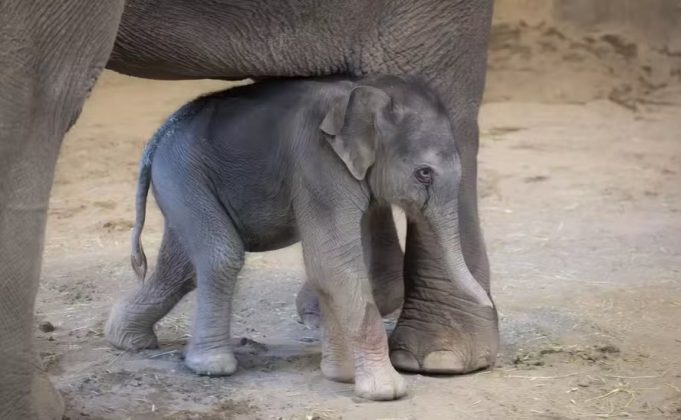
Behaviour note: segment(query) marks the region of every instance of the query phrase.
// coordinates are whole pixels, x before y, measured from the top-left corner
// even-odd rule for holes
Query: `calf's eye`
[[[433,180],[433,169],[429,167],[424,167],[417,169],[414,174],[417,180],[421,183],[425,185],[431,185]]]

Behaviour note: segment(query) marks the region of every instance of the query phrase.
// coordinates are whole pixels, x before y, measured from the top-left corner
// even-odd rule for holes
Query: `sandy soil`
[[[240,283],[234,320],[234,334],[240,368],[232,378],[195,377],[182,365],[182,349],[187,340],[194,296],[190,295],[159,326],[161,349],[132,354],[115,350],[102,338],[102,327],[114,299],[136,286],[127,251],[138,157],[146,141],[167,114],[196,94],[225,86],[224,82],[153,82],[106,73],[64,145],[51,203],[42,282],[39,294],[36,337],[40,354],[53,380],[66,397],[68,418],[371,419],[535,418],[540,419],[615,418],[681,418],[681,152],[681,89],[673,77],[630,107],[600,98],[609,96],[608,91],[583,90],[577,74],[572,97],[537,98],[500,82],[514,71],[512,66],[500,66],[506,75],[495,72],[506,47],[493,48],[490,90],[481,116],[481,211],[494,273],[494,295],[501,314],[502,348],[496,369],[459,377],[408,376],[410,396],[398,402],[374,403],[354,399],[351,386],[329,382],[320,375],[318,334],[297,324],[293,299],[304,275],[298,246],[271,253],[249,255]],[[152,258],[160,241],[160,215],[153,210],[142,238]],[[589,84],[594,72],[584,70]],[[529,99],[555,103],[520,102]]]
[[[512,100],[539,101],[546,103],[584,103],[597,99],[608,99],[633,110],[650,103],[656,103],[661,100],[655,94],[681,82],[681,50],[672,44],[652,45],[639,42],[624,31],[578,31],[560,26],[553,26],[542,22],[531,24],[521,22],[499,22],[494,25],[490,42],[487,88],[485,94],[486,100],[495,102]]]

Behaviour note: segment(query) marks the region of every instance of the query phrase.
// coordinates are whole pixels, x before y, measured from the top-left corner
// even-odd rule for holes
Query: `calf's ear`
[[[327,140],[335,152],[344,163],[352,175],[358,180],[364,180],[368,169],[375,163],[380,121],[384,121],[391,106],[391,97],[380,89],[367,86],[360,86],[353,89],[348,96],[340,99],[334,104],[321,123],[320,128],[327,136]]]

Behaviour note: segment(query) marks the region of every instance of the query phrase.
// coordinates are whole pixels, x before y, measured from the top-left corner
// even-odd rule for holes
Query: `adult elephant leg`
[[[111,50],[122,11],[123,1],[93,2],[89,0],[26,1],[1,2],[0,7],[0,338],[0,419],[62,418],[63,402],[45,376],[38,373],[32,344],[34,302],[38,286],[47,206],[59,147],[64,134],[75,119],[88,93],[104,65]]]
[[[439,256],[442,252],[433,248],[438,246],[429,227],[410,223],[407,230],[407,248],[405,260],[405,301],[398,324],[391,337],[391,359],[394,365],[403,370],[439,373],[463,373],[493,366],[498,348],[498,323],[496,310],[477,306],[462,298],[456,284],[446,278]],[[489,295],[490,291],[489,265],[477,214],[476,162],[478,133],[476,119],[470,118],[465,121],[457,121],[454,127],[455,133],[468,141],[459,145],[463,169],[458,208],[461,246],[468,269]]]
[[[368,212],[363,223],[363,243],[367,265],[369,272],[374,299],[381,315],[386,316],[396,311],[401,307],[404,295],[403,268],[403,253],[400,245],[391,207],[382,205],[375,205]],[[301,320],[308,328],[317,328],[320,324],[320,308],[318,298],[309,280],[304,283],[298,294],[296,301],[298,313]]]
[[[405,300],[399,321],[390,339],[392,361],[396,367],[412,371],[450,373],[463,373],[490,366],[494,363],[498,346],[498,330],[496,310],[473,305],[463,298],[455,283],[439,281],[443,278],[442,262],[436,259],[442,250],[433,249],[432,234],[427,227],[412,223],[408,226],[405,265]],[[490,270],[478,215],[477,192],[478,113],[484,87],[487,55],[487,41],[491,24],[492,2],[486,0],[461,5],[457,15],[443,11],[442,15],[450,18],[431,17],[435,21],[439,19],[454,19],[450,22],[430,26],[439,32],[428,38],[440,43],[428,50],[420,60],[400,64],[398,56],[396,69],[387,69],[388,73],[402,69],[425,76],[438,93],[449,112],[462,164],[462,175],[458,203],[458,213],[460,240],[465,262],[470,272],[486,291],[490,294]],[[413,49],[415,55],[421,54],[417,45],[402,46],[402,50]],[[401,42],[411,42],[413,37]],[[410,55],[403,52],[402,57]]]
[[[496,309],[487,302],[477,302],[467,296],[465,288],[448,275],[446,256],[451,250],[442,246],[438,235],[433,230],[438,228],[425,223],[408,222],[404,268],[405,288],[405,301],[396,327],[390,338],[391,358],[393,365],[403,370],[434,373],[464,373],[491,366],[494,362],[498,346],[498,330]]]

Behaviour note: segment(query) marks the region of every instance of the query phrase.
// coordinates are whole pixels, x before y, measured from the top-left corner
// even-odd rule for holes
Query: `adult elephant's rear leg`
[[[149,278],[145,281],[132,293],[124,297],[115,304],[105,327],[105,334],[108,341],[118,348],[135,351],[147,348],[154,348],[159,347],[157,337],[153,330],[154,325],[172,309],[180,300],[184,296],[195,288],[195,274],[194,269],[186,253],[179,242],[175,233],[166,226],[155,269]]]
[[[0,340],[0,419],[61,418],[64,409],[62,400],[45,377],[37,372],[33,350],[34,310],[35,298],[38,287],[48,200],[59,149],[64,133],[76,119],[86,97],[104,65],[112,48],[123,7],[123,1],[93,2],[89,0],[2,2],[0,6]]]

